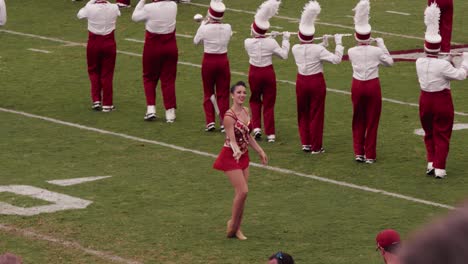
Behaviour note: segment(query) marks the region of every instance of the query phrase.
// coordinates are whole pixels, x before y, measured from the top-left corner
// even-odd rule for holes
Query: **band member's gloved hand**
[[[338,45],[342,45],[342,39],[343,35],[341,34],[335,34],[334,36],[335,44]]]
[[[284,31],[282,35],[283,35],[283,40],[289,40],[291,34],[289,33],[291,32],[285,31]]]
[[[280,36],[280,32],[276,31],[272,31],[270,34],[271,37],[274,38],[276,38],[279,34]]]
[[[381,47],[385,47],[384,40],[381,38],[375,38],[376,43],[378,47],[383,48]]]
[[[322,38],[322,42],[318,44],[324,47],[328,47],[329,45],[329,38],[332,36],[330,35],[323,35]]]
[[[463,57],[463,60],[461,66],[461,67],[467,71],[468,74],[468,52],[463,52],[462,59]]]

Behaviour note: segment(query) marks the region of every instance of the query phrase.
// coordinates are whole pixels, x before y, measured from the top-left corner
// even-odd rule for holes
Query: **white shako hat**
[[[432,3],[432,4],[428,6],[425,10],[424,15],[424,22],[426,26],[425,39],[425,43],[424,48],[426,52],[433,53],[439,53],[441,46],[441,41],[442,39],[439,33],[439,23],[441,12],[439,8],[436,3]]]
[[[258,9],[255,15],[254,21],[251,26],[252,31],[259,35],[264,35],[268,30],[270,26],[269,19],[278,13],[279,5],[280,7],[281,1],[279,0],[266,0]]]
[[[223,18],[224,14],[226,8],[224,2],[223,4],[222,0],[211,0],[210,6],[208,10],[208,16],[213,19],[217,20],[221,20]]]
[[[303,42],[312,42],[314,37],[315,31],[315,22],[319,14],[320,14],[321,8],[318,2],[314,0],[312,0],[306,4],[302,13],[300,22],[298,35],[299,39]]]
[[[355,6],[356,7],[352,10],[355,11],[354,19],[355,29],[355,37],[358,42],[365,42],[369,40],[370,40],[371,32],[371,26],[369,23],[370,4],[369,0],[360,0],[360,2]]]

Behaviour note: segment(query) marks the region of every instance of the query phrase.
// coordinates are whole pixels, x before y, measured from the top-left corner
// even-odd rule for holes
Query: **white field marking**
[[[12,34],[29,37],[36,38],[53,41],[62,43],[65,42],[74,46],[81,45],[81,43],[66,41],[55,38],[50,38],[42,36],[24,33],[7,30],[0,29],[0,32],[10,33]],[[385,101],[397,104],[418,107],[418,104],[405,102],[393,99],[386,98],[382,98],[383,101]],[[132,56],[138,57],[142,57],[142,53],[137,53],[118,50],[117,49],[117,53]],[[179,61],[178,64],[194,67],[201,68],[201,65],[188,62]],[[327,88],[328,91],[343,94],[349,95],[350,92],[342,90],[337,89]],[[237,75],[246,77],[247,75],[246,73],[234,71],[231,71],[231,73]],[[278,80],[276,81],[285,83],[295,85],[295,82],[287,80]],[[456,115],[464,116],[468,116],[468,113],[460,112],[455,112]]]
[[[95,181],[112,177],[113,176],[96,176],[92,177],[89,177],[77,178],[61,180],[53,180],[47,181],[48,183],[61,186],[69,186],[83,183],[88,182]]]
[[[0,186],[0,192],[8,192],[29,197],[46,201],[53,204],[25,208],[11,205],[11,204],[0,202],[0,215],[13,215],[30,216],[42,213],[50,213],[64,210],[77,209],[84,209],[93,202],[91,201],[82,199],[62,194],[31,186],[23,185],[9,185],[5,186]]]
[[[392,11],[389,10],[385,12],[395,14],[401,15],[408,16],[412,15],[410,13],[406,13],[402,12]]]
[[[142,264],[141,262],[133,260],[125,259],[119,256],[114,255],[110,253],[105,252],[92,249],[88,247],[85,247],[76,242],[59,239],[46,235],[40,234],[30,230],[13,227],[8,225],[0,224],[0,230],[7,233],[14,235],[18,234],[28,239],[32,239],[46,241],[67,248],[81,251],[108,261],[119,263],[130,264]]]
[[[283,27],[277,26],[269,26],[272,28],[279,29],[283,29]]]
[[[413,36],[394,33],[386,32],[382,31],[372,30],[373,33],[379,33],[379,34],[392,36],[410,39],[424,40],[424,38],[422,37]],[[319,24],[328,26],[341,28],[353,30],[351,31],[354,32],[354,26],[348,26],[340,24],[329,23],[325,22],[316,22],[316,24]],[[243,10],[228,8],[225,9],[227,10],[240,13],[251,14],[256,14],[254,13],[256,12]],[[295,22],[299,22],[299,18],[294,18],[283,16],[273,16],[276,18],[282,19]],[[196,6],[205,7],[209,7],[209,5],[197,3],[187,3]],[[461,43],[452,42],[452,44],[459,45],[461,45]]]
[[[52,52],[50,51],[44,50],[31,48],[28,48],[27,50],[35,52],[43,53],[48,54]]]
[[[126,41],[135,42],[140,43],[144,43],[144,40],[135,39],[131,38],[125,38]]]
[[[461,130],[468,129],[468,124],[454,124],[452,130]],[[423,129],[416,129],[415,131],[414,129],[414,134],[421,136],[425,136],[425,133]]]
[[[176,36],[186,38],[194,38],[194,36],[186,34],[176,34]]]
[[[444,204],[425,200],[387,191],[340,181],[314,175],[298,172],[291,170],[278,167],[262,165],[258,163],[251,162],[250,165],[267,170],[280,173],[298,176],[318,181],[367,192],[375,193],[421,204],[448,209],[453,209],[454,207]],[[187,148],[163,142],[141,138],[125,134],[91,127],[74,123],[28,113],[4,108],[0,108],[0,111],[19,115],[46,121],[53,123],[76,128],[97,133],[119,137],[140,142],[157,145],[185,152],[187,152],[206,157],[216,158],[217,155],[202,151]]]

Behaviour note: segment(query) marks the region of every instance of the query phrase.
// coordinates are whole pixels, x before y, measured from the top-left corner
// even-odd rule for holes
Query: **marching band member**
[[[116,0],[116,2],[120,9],[121,8],[127,8],[131,7],[131,5],[130,0]]]
[[[156,119],[156,110],[155,106],[156,96],[156,85],[161,78],[161,87],[164,104],[166,111],[166,122],[173,123],[176,117],[175,111],[176,107],[176,102],[175,85],[177,69],[178,53],[175,31],[176,25],[177,5],[174,1],[164,0],[155,0],[151,3],[145,5],[145,0],[140,0],[135,9],[132,16],[132,20],[136,22],[143,21],[145,22],[146,33],[143,54],[143,78],[147,107],[147,111],[144,120],[151,121]]]
[[[453,0],[428,0],[428,6],[432,4],[432,3],[436,3],[440,9],[441,12],[439,24],[440,34],[442,39],[441,44],[441,52],[450,52],[451,46],[451,40],[453,20]]]
[[[80,19],[86,18],[88,21],[88,31],[87,56],[88,72],[91,83],[91,95],[93,104],[91,108],[98,111],[109,112],[114,110],[113,101],[113,79],[116,57],[116,44],[114,34],[117,17],[121,15],[117,4],[112,4],[104,0],[90,0],[85,6],[79,10],[77,17]]]
[[[434,3],[425,9],[425,23],[427,27],[425,35],[425,43],[424,47],[426,56],[416,60],[416,68],[421,90],[419,105],[419,110],[420,120],[425,133],[424,139],[426,147],[427,157],[427,175],[435,175],[436,178],[444,178],[447,174],[445,170],[454,118],[454,110],[450,88],[450,80],[463,80],[467,77],[468,63],[468,54],[464,53],[462,66],[458,69],[453,67],[450,62],[444,59],[438,58],[438,53],[441,49],[443,38],[439,34],[439,22],[440,11],[436,4]]]
[[[298,69],[296,84],[297,107],[299,132],[303,151],[315,154],[323,153],[324,149],[322,145],[324,121],[325,100],[326,92],[326,84],[323,75],[323,62],[329,62],[335,64],[341,63],[344,48],[341,43],[342,34],[335,35],[336,48],[334,54],[328,51],[323,45],[317,44],[313,44],[315,29],[314,23],[321,10],[319,3],[314,0],[312,0],[305,5],[301,18],[298,35],[300,43],[293,46],[292,50]],[[326,41],[327,36],[324,36],[324,41]]]
[[[6,6],[4,0],[0,0],[0,26],[2,26],[6,24],[7,19]]]
[[[204,45],[204,54],[201,72],[202,76],[204,93],[203,106],[205,114],[206,126],[205,131],[213,131],[215,128],[215,109],[213,104],[210,99],[211,95],[215,95],[219,109],[219,113],[221,121],[221,129],[223,132],[224,128],[222,121],[225,113],[229,108],[229,100],[230,70],[229,62],[227,54],[227,49],[232,33],[231,25],[222,23],[225,7],[221,0],[212,0],[208,12],[208,20],[203,22],[200,26],[194,38],[194,43],[198,45],[201,43]]]
[[[251,91],[250,104],[252,115],[252,122],[254,129],[253,131],[255,139],[261,139],[261,120],[262,106],[266,134],[268,142],[275,142],[276,137],[275,134],[274,108],[276,99],[276,78],[274,69],[272,63],[272,56],[275,55],[283,59],[287,59],[290,46],[289,40],[290,36],[290,32],[283,32],[283,39],[281,48],[274,38],[266,37],[266,33],[270,26],[269,19],[277,13],[281,2],[276,0],[266,0],[258,9],[253,23],[251,26],[251,33],[252,37],[245,40],[244,45],[249,57],[250,68],[249,69],[249,83]],[[272,31],[272,37],[274,37],[280,33]]]
[[[368,22],[369,18],[370,5],[369,0],[361,0],[354,9],[355,13],[354,19],[355,25],[355,38],[358,44],[357,46],[349,49],[348,53],[353,69],[353,78],[351,91],[353,107],[353,118],[352,125],[355,160],[358,162],[375,163],[376,159],[376,150],[377,134],[382,104],[382,97],[378,71],[380,65],[389,66],[393,66],[393,60],[384,44],[383,39],[379,38],[375,39],[377,47],[370,45],[371,41],[371,27]]]

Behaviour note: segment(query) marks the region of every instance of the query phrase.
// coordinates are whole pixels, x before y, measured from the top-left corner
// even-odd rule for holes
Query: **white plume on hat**
[[[278,13],[279,7],[282,1],[278,0],[267,0],[259,7],[255,15],[254,22],[259,28],[264,30],[268,30],[270,26],[269,19],[270,19],[275,15]]]
[[[354,17],[355,29],[356,33],[364,35],[370,34],[371,30],[371,26],[369,23],[370,4],[369,0],[359,0],[361,1],[357,4],[353,10],[355,13]]]
[[[441,41],[441,37],[439,33],[439,23],[441,12],[439,8],[436,3],[432,3],[431,5],[427,7],[424,13],[424,22],[427,28],[426,29],[425,36],[425,40],[430,43],[440,43]]]
[[[321,11],[321,8],[319,4],[316,0],[312,0],[306,4],[302,13],[299,28],[300,33],[305,36],[313,36],[315,33],[315,22],[317,18]]]
[[[222,19],[226,8],[225,5],[222,0],[211,0],[210,7],[208,11],[208,14],[211,18],[216,19]],[[215,12],[212,12],[213,11]]]

